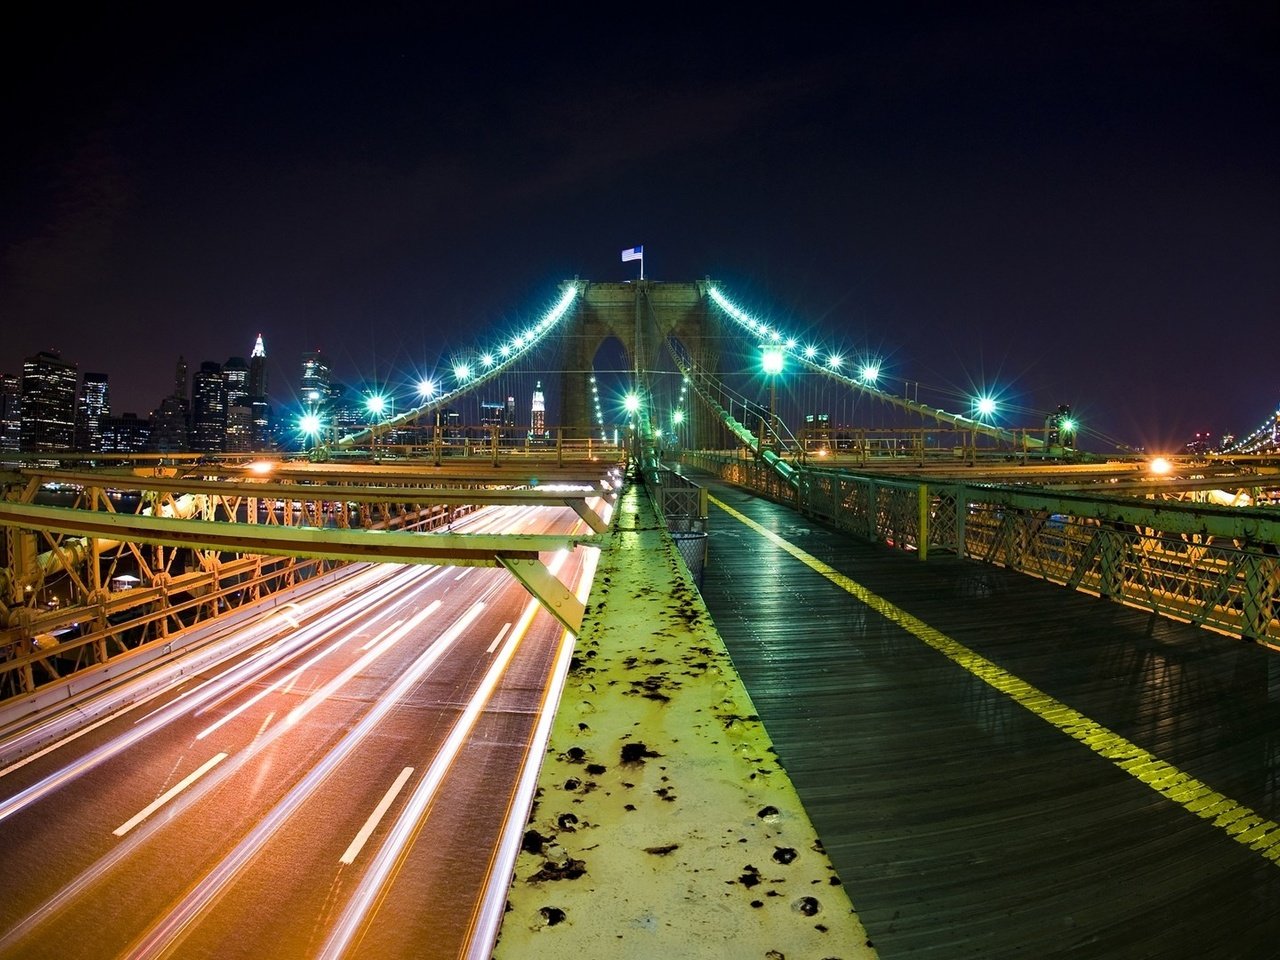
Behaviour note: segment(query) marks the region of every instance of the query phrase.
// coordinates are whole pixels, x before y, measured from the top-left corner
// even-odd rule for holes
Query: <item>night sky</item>
[[[173,364],[248,355],[257,333],[265,334],[276,400],[296,387],[300,351],[318,347],[331,354],[340,380],[394,382],[540,314],[564,279],[624,280],[637,274],[618,251],[643,243],[649,279],[717,279],[742,306],[799,336],[884,355],[886,374],[959,391],[985,384],[1030,411],[1071,403],[1103,450],[1112,441],[1165,449],[1199,431],[1248,433],[1280,404],[1280,102],[1280,6],[1275,3],[854,4],[836,18],[750,15],[741,4],[707,17],[683,7],[612,3],[605,18],[476,4],[444,13],[361,4],[340,15],[172,7],[162,15],[57,6],[8,22],[4,43],[5,136],[0,224],[0,372],[20,373],[23,357],[47,348],[111,378],[113,412],[147,413],[171,387]]]

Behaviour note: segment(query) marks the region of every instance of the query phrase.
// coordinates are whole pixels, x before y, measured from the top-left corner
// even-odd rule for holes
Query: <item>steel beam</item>
[[[469,566],[496,566],[504,559],[537,560],[539,552],[552,552],[585,544],[599,545],[599,534],[571,536],[521,534],[451,534],[303,527],[287,527],[219,521],[185,520],[25,504],[0,503],[0,525],[137,542],[166,544],[226,552],[290,556],[335,560],[442,564]]]

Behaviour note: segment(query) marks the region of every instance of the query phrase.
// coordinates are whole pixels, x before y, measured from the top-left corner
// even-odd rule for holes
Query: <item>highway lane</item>
[[[485,869],[461,876],[457,862],[488,864],[494,838],[510,813],[522,824],[524,811],[512,794],[558,659],[564,661],[563,632],[503,570],[420,567],[402,570],[358,599],[371,601],[359,619],[295,631],[306,639],[223,693],[214,677],[192,678],[178,700],[137,709],[0,779],[0,806],[75,763],[124,741],[127,745],[0,819],[6,868],[0,876],[0,956],[263,956],[315,956],[332,938],[332,925],[342,919],[348,934],[331,943],[335,956],[367,943],[403,941],[403,954],[377,947],[379,956],[460,956],[469,933],[488,938],[494,932],[471,924],[485,890]],[[527,517],[538,530],[563,531],[579,521],[572,511],[548,508],[504,508],[468,522],[500,522],[507,529]],[[426,902],[416,895],[422,874],[444,868],[443,896]],[[579,550],[559,574],[576,584],[585,551]],[[223,673],[228,677],[255,665],[252,658]],[[423,785],[431,781],[444,790],[438,797]],[[363,880],[374,868],[378,883]]]

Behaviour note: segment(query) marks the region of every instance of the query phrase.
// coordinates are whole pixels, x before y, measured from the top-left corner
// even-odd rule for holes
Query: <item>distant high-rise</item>
[[[193,376],[190,445],[193,452],[222,452],[225,448],[226,418],[226,396],[221,365],[207,360]]]
[[[229,358],[222,368],[225,411],[225,438],[222,450],[228,452],[247,452],[253,448],[253,430],[249,388],[250,366],[239,356]]]
[[[151,449],[152,421],[148,419],[141,419],[134,413],[126,413],[118,417],[104,417],[100,424],[101,440],[101,452],[122,454],[144,452]]]
[[[501,401],[480,401],[480,424],[487,427],[502,426],[504,421],[505,407]]]
[[[108,374],[103,373],[94,373],[86,372],[82,377],[75,427],[75,450],[83,452],[100,452],[102,448],[101,422],[110,415]]]
[[[516,401],[514,396],[508,396],[506,399],[506,407],[504,417],[503,425],[507,427],[514,427],[516,424]]]
[[[189,404],[188,381],[188,365],[184,357],[180,355],[177,361],[175,368],[174,388],[173,395],[182,400],[185,404]]]
[[[255,450],[269,450],[273,445],[271,434],[271,412],[268,394],[268,380],[265,349],[263,337],[259,334],[254,345],[249,362],[248,388],[251,425],[251,447]]]
[[[250,357],[249,366],[248,391],[251,398],[256,397],[266,398],[268,394],[268,384],[265,349],[262,335],[258,334]]]
[[[163,399],[158,409],[152,412],[150,422],[150,434],[147,440],[146,449],[151,452],[166,453],[186,452],[190,449],[187,401],[183,398],[171,395]]]
[[[545,402],[540,380],[537,381],[532,397],[531,410],[531,436],[536,438],[545,437],[546,433],[545,408]]]
[[[0,375],[0,452],[18,452],[21,448],[21,380],[18,376]]]
[[[303,405],[309,409],[318,409],[327,405],[332,390],[331,372],[327,361],[319,350],[305,352],[302,357],[301,398]]]
[[[28,452],[69,451],[73,448],[77,384],[78,380],[76,364],[63,360],[56,351],[43,351],[24,360],[21,393],[21,449]]]
[[[248,383],[249,379],[249,368],[243,357],[233,356],[222,366],[223,382],[227,406],[246,405],[250,392]]]

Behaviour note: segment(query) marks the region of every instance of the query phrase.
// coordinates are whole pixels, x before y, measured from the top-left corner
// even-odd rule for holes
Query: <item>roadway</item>
[[[215,670],[180,678],[162,692],[87,728],[69,722],[64,738],[0,769],[0,841],[6,857],[0,876],[0,958],[149,957],[435,957],[488,956],[501,917],[513,860],[531,797],[532,778],[520,772],[539,749],[573,643],[506,571],[490,568],[377,565],[362,573],[361,592],[334,611],[316,597],[245,628],[241,651]],[[478,512],[454,529],[565,533],[579,529],[580,519],[568,508],[504,507]],[[594,567],[590,550],[547,560],[582,598]]]

